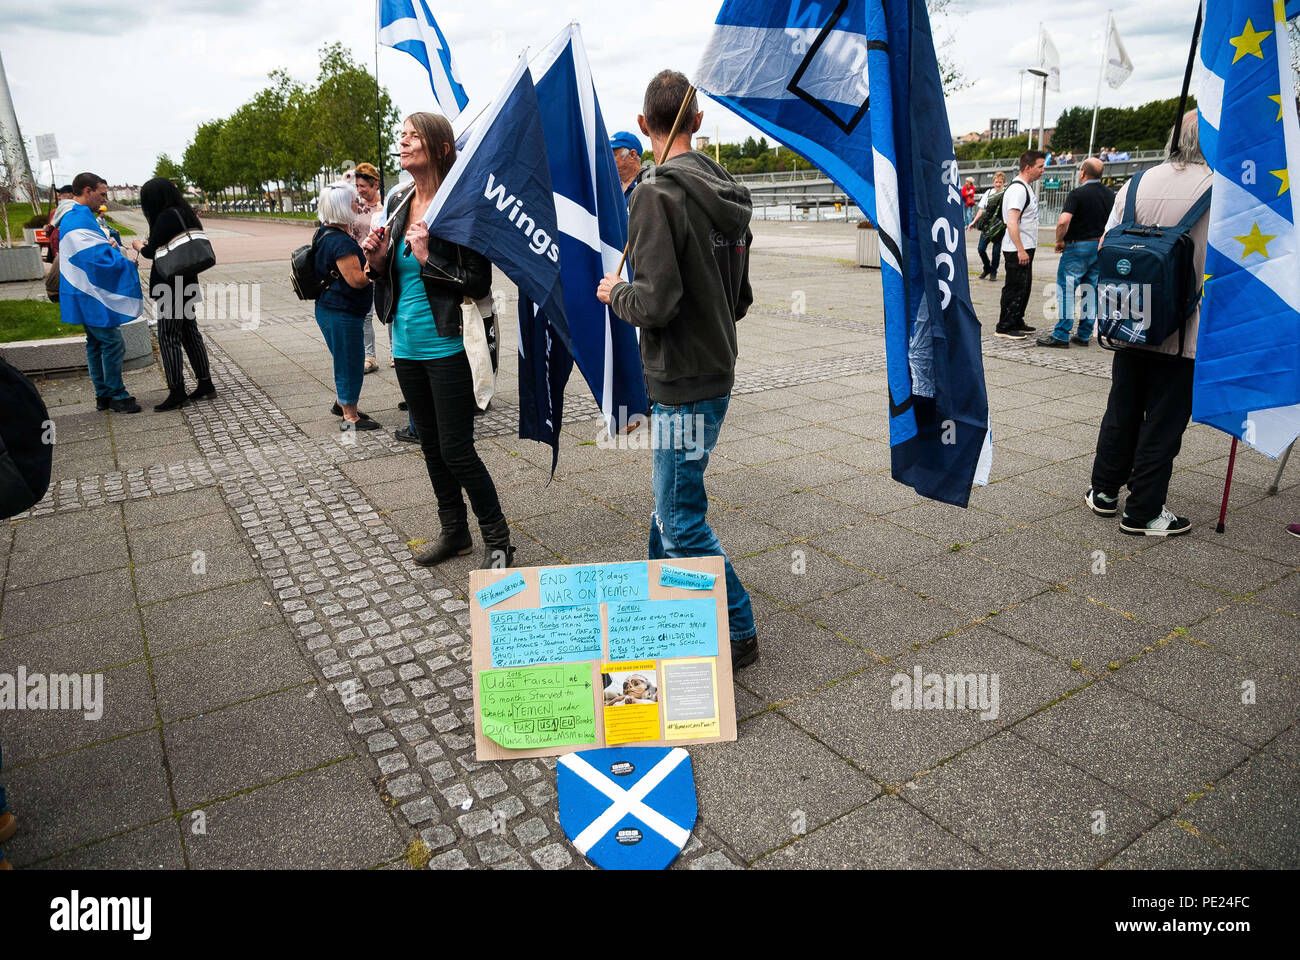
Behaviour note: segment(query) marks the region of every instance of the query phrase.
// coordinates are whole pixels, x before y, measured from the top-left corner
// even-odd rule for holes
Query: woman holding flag
[[[398,147],[401,167],[412,176],[412,183],[391,193],[384,209],[385,225],[373,228],[363,245],[375,291],[376,313],[382,323],[392,323],[392,349],[397,377],[422,448],[437,502],[441,529],[439,538],[414,556],[415,562],[428,567],[471,551],[472,543],[462,489],[468,494],[485,544],[484,568],[509,567],[514,550],[492,478],[476,451],[473,434],[476,405],[470,368],[462,337],[462,302],[488,296],[491,285],[491,263],[479,253],[429,234],[423,218],[456,159],[455,137],[447,117],[420,111],[405,119]]]

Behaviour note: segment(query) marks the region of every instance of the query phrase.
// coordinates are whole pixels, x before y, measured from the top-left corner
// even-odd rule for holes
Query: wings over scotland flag
[[[813,162],[843,188],[876,226],[880,237],[889,393],[892,476],[928,498],[965,507],[973,484],[987,483],[992,453],[978,321],[971,306],[959,180],[935,51],[924,0],[841,0],[836,4],[726,0],[698,72],[698,88]]]
[[[462,84],[447,41],[429,9],[426,0],[378,0],[378,43],[407,53],[423,65],[428,73],[435,99],[448,120],[455,120],[468,104],[468,97]]]
[[[1204,284],[1194,377],[1193,420],[1217,427],[1276,459],[1300,433],[1300,210],[1289,176],[1300,168],[1300,124],[1297,115],[1283,0],[1207,0],[1200,54],[1205,71],[1199,97],[1201,147],[1214,172]]]
[[[136,265],[112,248],[89,206],[75,203],[59,222],[60,234],[60,314],[62,322],[97,327],[115,327],[140,317],[142,308],[140,276]]]
[[[564,387],[568,370],[559,351],[567,351],[581,370],[612,435],[634,416],[649,412],[636,332],[595,297],[593,292],[604,275],[617,270],[627,239],[627,208],[578,25],[574,22],[532,64],[549,159],[559,233],[560,258],[567,330],[546,323],[525,297],[520,299],[521,422],[533,419],[529,437],[551,443],[556,452]],[[539,378],[525,388],[522,371],[544,368],[552,378],[546,392]],[[549,354],[549,363],[533,365],[542,350]]]
[[[498,96],[476,123],[473,133],[439,189],[424,218],[431,234],[458,243],[485,255],[556,323],[564,326],[564,304],[560,281],[558,235],[547,154],[534,86],[525,59],[521,56]]]

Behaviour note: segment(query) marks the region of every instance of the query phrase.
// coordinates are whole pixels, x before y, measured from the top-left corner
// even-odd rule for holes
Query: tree
[[[1165,146],[1174,123],[1179,101],[1178,96],[1169,99],[1153,101],[1135,107],[1101,108],[1097,114],[1097,125],[1094,147],[1101,145],[1110,146],[1125,151],[1154,150]],[[1058,119],[1051,143],[1053,150],[1087,151],[1094,109],[1084,106],[1074,106],[1063,112]],[[1196,106],[1195,96],[1189,96],[1186,108],[1191,109]]]
[[[941,36],[937,27],[949,14],[954,0],[927,0],[926,5],[929,14],[942,85],[945,94],[949,95],[971,86],[973,82],[964,73],[948,51],[955,42],[956,36],[951,32],[946,32]]]
[[[170,180],[182,191],[186,190],[187,182],[182,164],[174,162],[167,153],[159,153],[152,176],[156,178],[164,178]]]

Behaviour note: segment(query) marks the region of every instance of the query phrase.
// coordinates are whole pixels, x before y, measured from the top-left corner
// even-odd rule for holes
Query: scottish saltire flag
[[[111,246],[88,205],[77,203],[59,221],[60,318],[64,323],[101,327],[114,327],[138,318],[143,310],[139,268]]]
[[[627,209],[579,28],[576,23],[569,26],[532,65],[549,161],[557,223],[566,328],[544,317],[526,297],[520,299],[521,436],[550,444],[557,453],[564,389],[570,367],[564,355],[571,356],[586,379],[612,435],[631,418],[649,411],[636,332],[593,294],[604,274],[616,272],[627,240]]]
[[[847,192],[879,230],[888,372],[892,476],[924,496],[965,507],[973,483],[987,483],[992,454],[978,321],[971,307],[958,169],[953,151],[939,71],[924,0],[845,0],[835,5],[726,0],[699,69],[698,88],[812,161]]]
[[[1272,457],[1277,458],[1300,433],[1300,209],[1289,176],[1300,169],[1300,126],[1297,116],[1290,47],[1285,24],[1287,9],[1281,0],[1207,0],[1200,54],[1205,73],[1198,99],[1202,150],[1214,173],[1205,274],[1194,379],[1193,420],[1217,427]]]
[[[422,64],[428,73],[434,96],[441,110],[449,120],[455,120],[469,102],[444,35],[431,13],[426,0],[378,0],[378,43],[406,52]]]
[[[576,752],[557,758],[556,777],[560,826],[577,850],[602,869],[666,869],[688,843],[699,810],[689,754],[682,748],[613,747]]]

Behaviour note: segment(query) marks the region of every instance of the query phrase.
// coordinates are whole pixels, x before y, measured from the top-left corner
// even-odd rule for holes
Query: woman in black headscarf
[[[181,407],[189,400],[196,400],[214,395],[207,353],[195,319],[195,308],[199,298],[198,276],[184,276],[169,284],[156,282],[156,265],[151,271],[149,287],[157,305],[159,348],[169,394],[154,410],[161,412]],[[200,220],[173,182],[165,178],[153,178],[141,187],[141,207],[149,226],[148,242],[133,240],[132,247],[151,260],[159,247],[164,246],[187,229],[203,229]],[[188,356],[197,382],[197,388],[187,396],[184,389],[184,373],[182,351]]]

